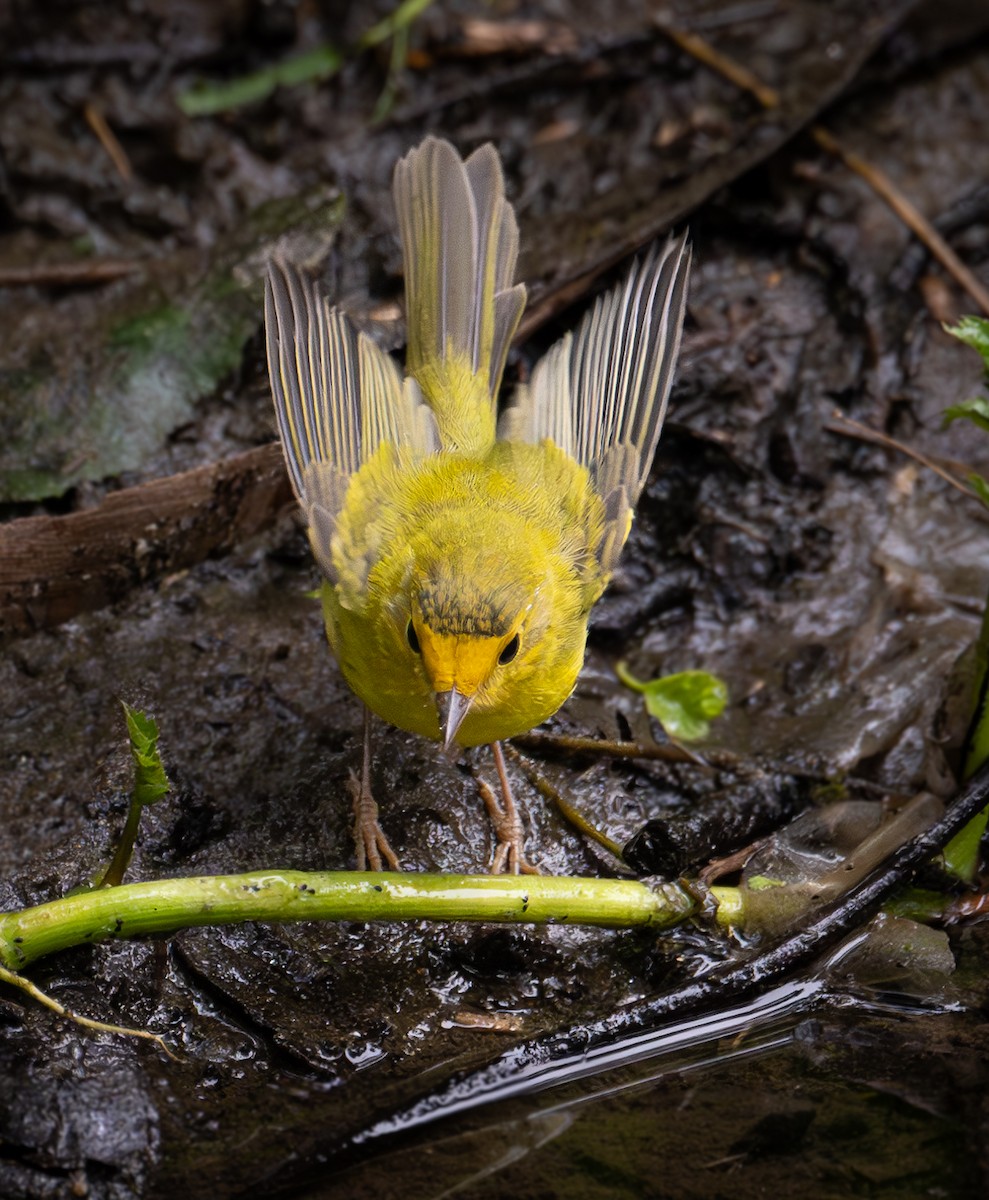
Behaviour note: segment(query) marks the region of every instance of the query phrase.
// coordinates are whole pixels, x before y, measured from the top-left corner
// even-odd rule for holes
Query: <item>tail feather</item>
[[[493,440],[495,403],[509,346],[526,301],[524,285],[512,285],[518,253],[518,225],[505,196],[501,165],[494,147],[487,143],[464,161],[449,143],[430,136],[396,165],[394,194],[405,264],[407,323],[407,371],[416,378],[437,417],[444,443],[472,443],[475,449]]]

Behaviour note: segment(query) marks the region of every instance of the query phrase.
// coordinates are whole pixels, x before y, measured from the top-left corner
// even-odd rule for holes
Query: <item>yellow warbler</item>
[[[322,574],[326,634],[345,678],[367,708],[402,729],[463,747],[492,743],[504,789],[504,809],[486,794],[500,838],[493,868],[528,869],[498,741],[531,729],[555,713],[574,688],[583,660],[589,612],[614,571],[659,438],[679,344],[690,263],[685,236],[649,252],[621,285],[599,299],[578,329],[552,346],[498,422],[497,399],[508,350],[525,305],[525,285],[513,284],[519,235],[495,148],[487,143],[463,161],[449,143],[430,136],[396,165],[394,194],[404,255],[407,325],[406,375],[281,253],[273,257],[266,281],[265,314],[269,375],[287,466]],[[378,823],[370,786],[369,723],[365,721],[364,780],[354,790],[358,863],[399,865]]]

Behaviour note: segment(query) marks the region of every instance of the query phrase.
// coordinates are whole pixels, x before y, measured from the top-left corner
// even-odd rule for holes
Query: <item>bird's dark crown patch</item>
[[[506,607],[504,602],[508,597],[485,593],[484,589],[461,581],[454,587],[444,580],[424,585],[419,592],[418,599],[423,621],[433,633],[441,635],[463,635],[475,637],[504,637],[509,633],[519,610],[518,603]]]

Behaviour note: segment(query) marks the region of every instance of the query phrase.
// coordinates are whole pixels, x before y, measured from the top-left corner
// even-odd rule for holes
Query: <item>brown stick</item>
[[[121,598],[131,587],[228,550],[236,543],[267,528],[292,496],[278,445],[274,443],[197,469],[109,494],[96,508],[63,516],[40,516],[15,520],[0,527],[0,636],[21,635],[57,624]]]
[[[928,220],[882,170],[848,149],[822,125],[811,126],[810,133],[821,148],[839,158],[850,169],[859,175],[926,247],[956,281],[989,317],[989,292],[966,266]],[[692,57],[756,98],[765,109],[776,108],[779,103],[779,93],[765,85],[750,71],[718,52],[702,38],[682,30],[660,25],[661,31]]]
[[[824,429],[842,436],[876,444],[903,454],[911,458],[936,474],[956,489],[971,498],[979,500],[975,490],[932,458],[886,434],[871,428],[835,409],[832,413],[832,418],[823,424]]]
[[[776,90],[762,83],[757,76],[745,67],[724,55],[696,34],[660,22],[656,24],[662,33],[688,54],[737,86],[753,95],[765,109],[779,107],[780,97]]]
[[[93,259],[78,262],[42,263],[24,267],[0,267],[0,287],[31,286],[83,286],[112,281],[134,273],[141,268],[141,262],[104,259]]]
[[[124,181],[130,181],[133,173],[130,162],[123,148],[107,122],[101,111],[92,103],[87,103],[84,107],[84,117],[103,147],[118,173]]]
[[[588,737],[531,732],[513,738],[514,743],[536,751],[545,750],[561,750],[569,754],[589,753],[596,756],[624,759],[640,759],[661,761],[671,763],[690,763],[696,765],[713,765],[719,767],[735,766],[740,761],[734,754],[727,757],[716,751],[714,755],[715,761],[707,757],[700,758],[685,748],[673,743],[660,744],[656,743],[646,744],[629,741],[618,741]]]
[[[852,170],[860,176],[927,248],[956,281],[981,308],[984,314],[989,316],[989,292],[962,261],[933,226],[882,170],[846,148],[828,131],[819,125],[811,129],[812,136],[822,148],[838,157]]]

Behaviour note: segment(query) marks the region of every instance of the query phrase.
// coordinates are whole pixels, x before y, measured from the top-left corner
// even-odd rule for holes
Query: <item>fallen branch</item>
[[[279,447],[270,444],[197,469],[112,493],[94,509],[66,515],[23,518],[0,526],[0,636],[21,635],[52,626],[120,599],[133,587],[222,552],[271,525],[278,511],[292,498]]]

